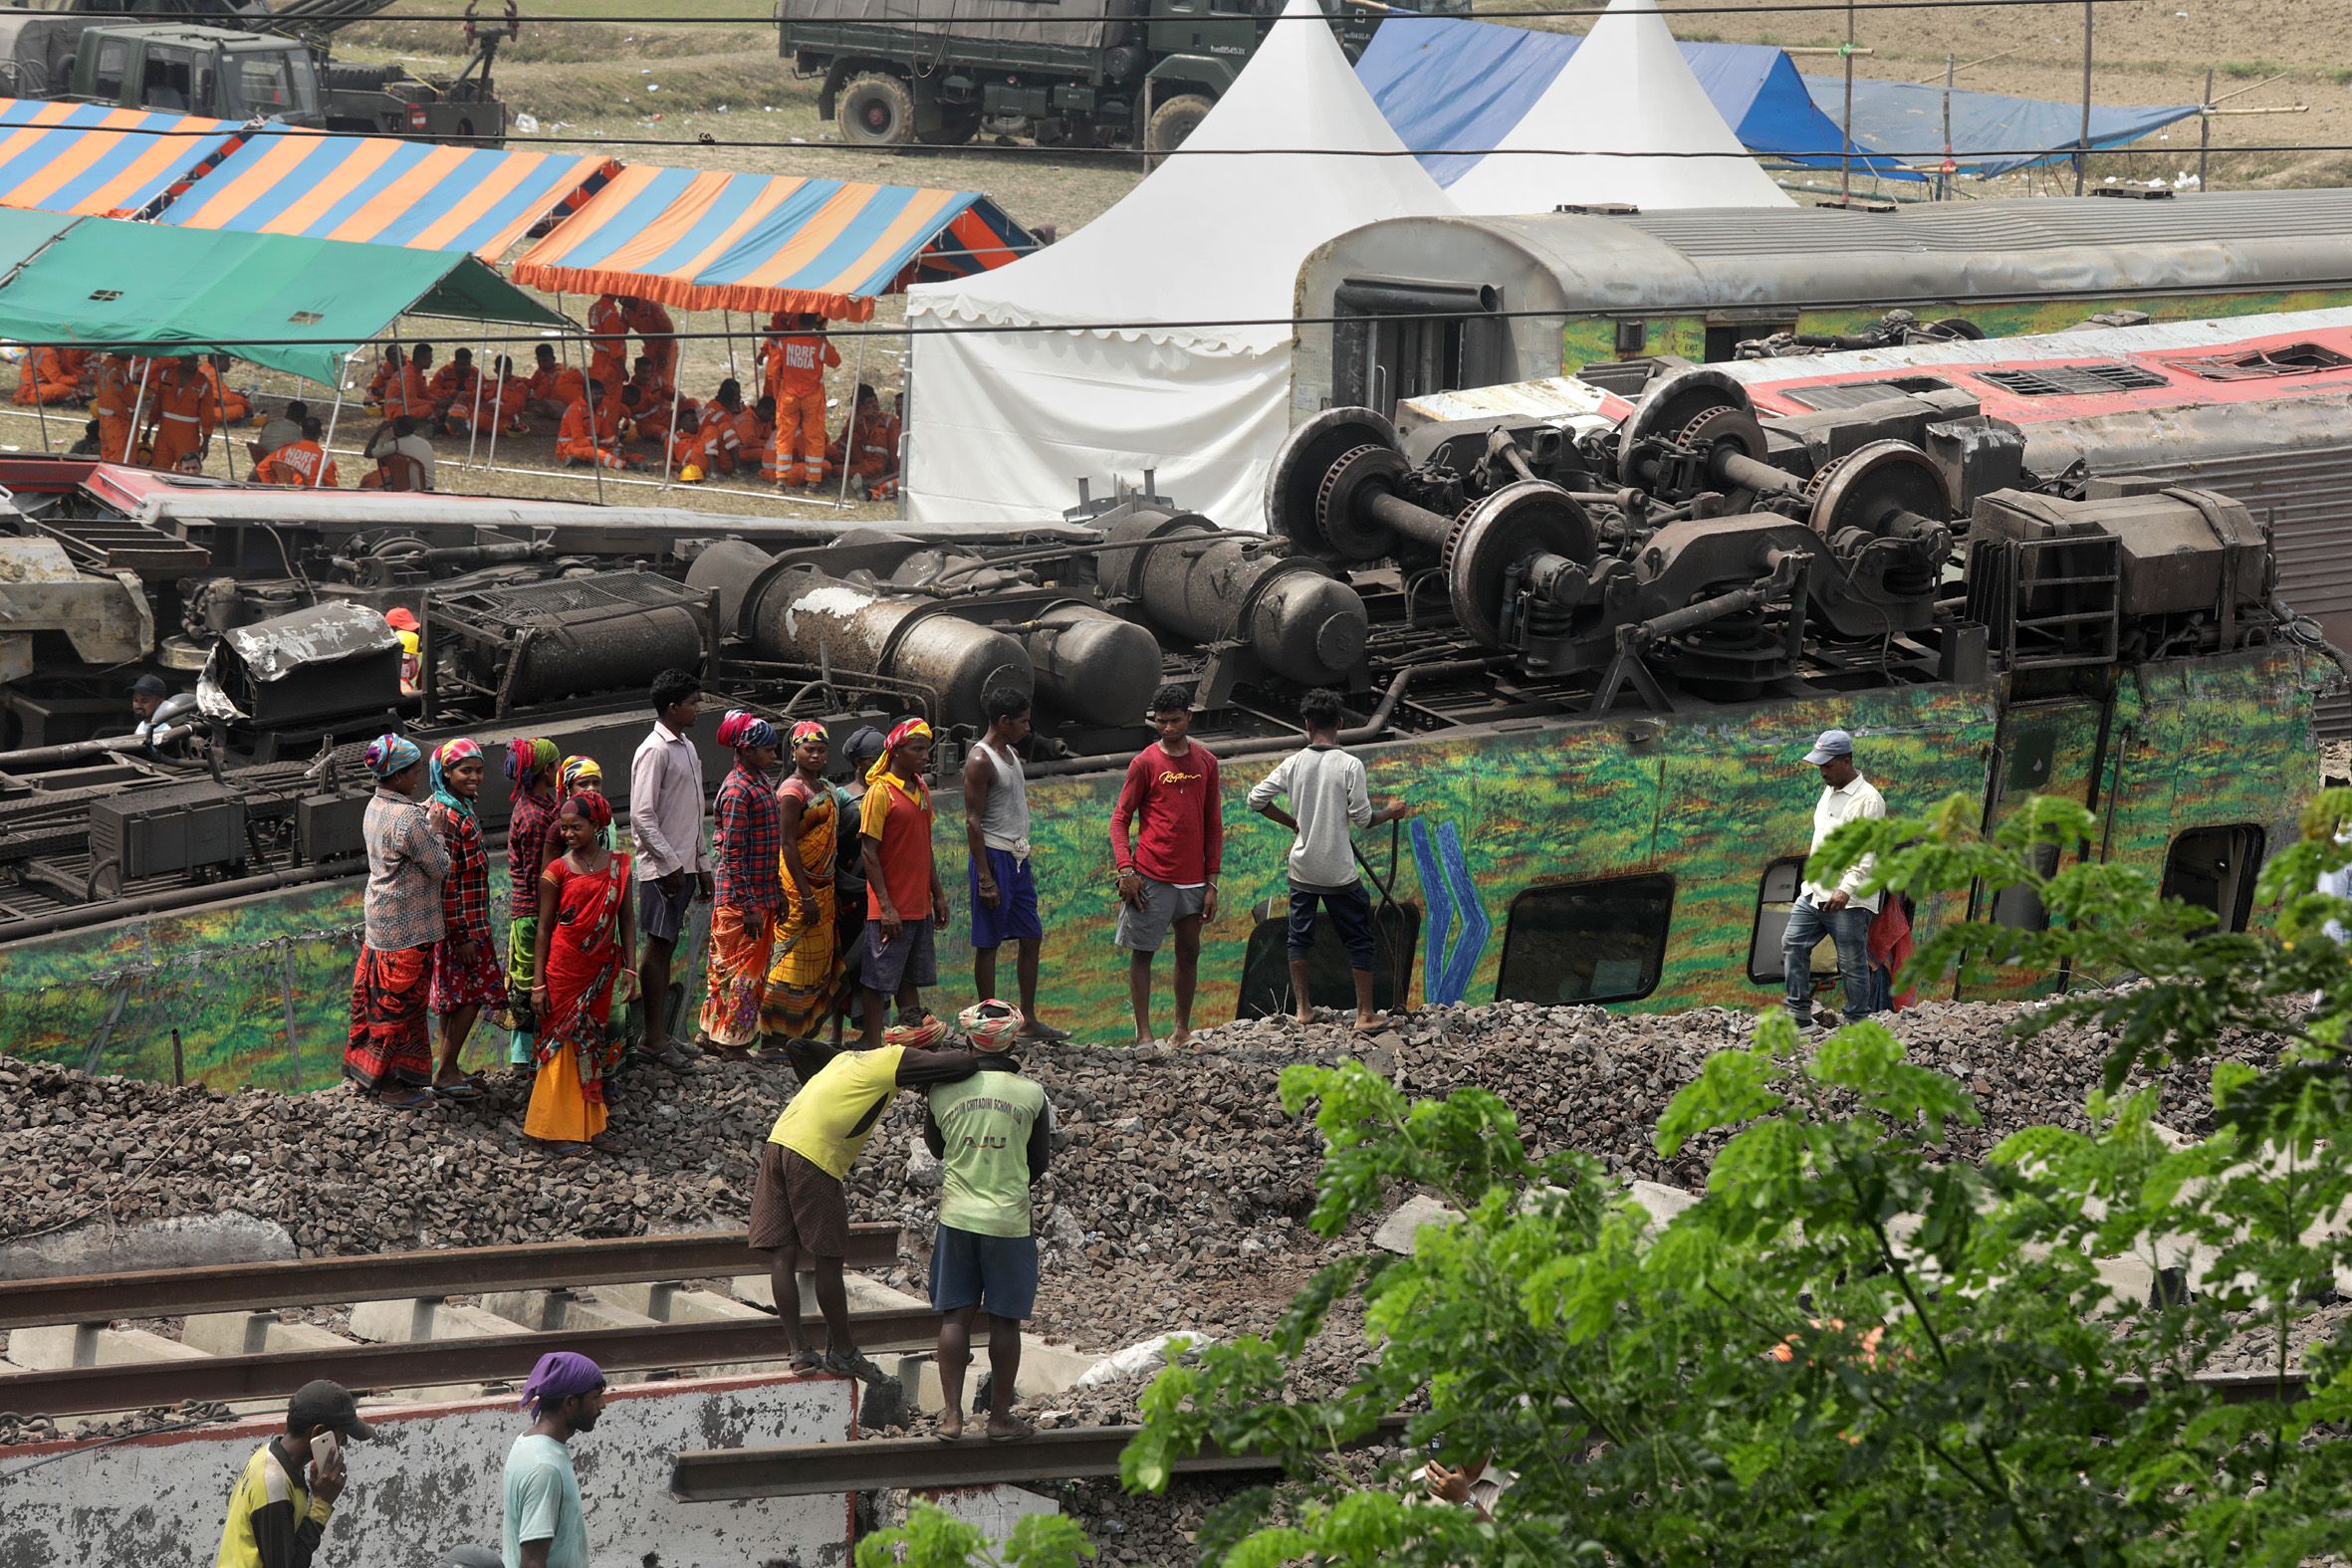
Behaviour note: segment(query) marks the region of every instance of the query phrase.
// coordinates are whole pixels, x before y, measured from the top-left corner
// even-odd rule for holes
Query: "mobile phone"
[[[314,1472],[321,1473],[338,1469],[342,1466],[341,1440],[337,1433],[330,1431],[317,1436],[312,1445],[313,1466]]]

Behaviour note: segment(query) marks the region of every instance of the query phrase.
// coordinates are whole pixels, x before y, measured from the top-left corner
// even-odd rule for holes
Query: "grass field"
[[[1141,176],[1137,159],[1007,145],[885,151],[841,146],[817,112],[817,83],[796,79],[778,53],[768,0],[538,0],[526,9],[523,36],[501,53],[497,82],[512,107],[537,124],[514,144],[605,149],[629,161],[983,190],[1021,222],[1071,232],[1121,198]],[[2233,153],[2230,148],[2257,142],[2352,143],[2352,0],[2127,0],[2098,5],[2093,96],[2108,104],[2198,103],[2210,67],[2222,92],[2285,78],[2233,101],[2233,108],[2308,104],[2306,113],[2216,118],[2214,185],[2338,183],[2352,178],[2352,153]],[[1964,88],[2068,101],[2080,94],[2082,6],[2063,0],[2045,7],[1853,8],[1858,74],[1900,80],[1941,80],[1949,54]],[[1788,11],[1789,0],[1707,0],[1665,8],[1681,38],[1822,47],[1846,37],[1843,10]],[[545,436],[501,443],[498,462],[537,470],[518,474],[461,471],[463,443],[443,443],[444,488],[586,500],[600,493],[592,473],[552,470],[552,441]],[[362,23],[340,36],[338,50],[351,59],[403,60],[422,72],[454,71],[463,43],[454,20]],[[2136,180],[2194,170],[2197,126],[2188,122],[2124,157],[2100,160],[2097,172]],[[626,485],[606,479],[603,496],[732,512],[806,511],[805,501]],[[888,394],[904,381],[904,338],[866,337],[861,374]],[[728,344],[696,341],[683,346],[686,388],[704,396],[727,370]],[[2063,169],[1961,185],[1963,198],[2071,188]],[[404,17],[460,13],[463,0],[395,0]],[[10,409],[0,443],[37,447],[32,420]],[[451,343],[443,325],[409,322],[401,336]],[[336,445],[353,446],[368,422],[349,409]],[[834,377],[835,426],[854,382],[848,365]],[[1581,29],[1582,19],[1512,17],[1518,25]],[[901,300],[880,301],[874,327],[903,321]],[[265,391],[317,396],[263,375],[246,377]],[[1481,11],[1527,12],[1529,0],[1480,0]],[[686,331],[716,331],[717,318],[680,317]],[[1835,59],[1806,57],[1799,68],[1834,75]],[[736,339],[739,366],[748,371],[751,340]],[[857,518],[893,515],[883,506],[849,509]],[[842,339],[843,359],[854,360],[858,344]]]

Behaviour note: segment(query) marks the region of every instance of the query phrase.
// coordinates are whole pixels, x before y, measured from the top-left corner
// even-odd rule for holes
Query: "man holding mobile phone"
[[[251,1456],[232,1491],[216,1568],[310,1568],[347,1477],[341,1443],[372,1439],[375,1430],[359,1419],[353,1394],[334,1382],[319,1379],[300,1388],[290,1402],[285,1431]]]

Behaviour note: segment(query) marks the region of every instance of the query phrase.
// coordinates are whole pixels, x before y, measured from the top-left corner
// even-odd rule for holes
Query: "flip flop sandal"
[[[1026,1040],[1042,1042],[1057,1042],[1071,1038],[1069,1031],[1053,1026],[1034,1022],[1024,1026],[1018,1033],[1017,1037]]]
[[[413,1111],[429,1105],[433,1102],[434,1096],[430,1090],[419,1090],[409,1096],[398,1098],[379,1098],[379,1102],[384,1108],[401,1111]]]
[[[797,1372],[815,1372],[823,1366],[823,1358],[820,1353],[810,1350],[805,1350],[787,1359],[786,1364],[789,1370]]]
[[[469,1081],[463,1081],[453,1084],[433,1084],[430,1091],[435,1096],[455,1100],[468,1100],[481,1098],[482,1091],[479,1086]]]

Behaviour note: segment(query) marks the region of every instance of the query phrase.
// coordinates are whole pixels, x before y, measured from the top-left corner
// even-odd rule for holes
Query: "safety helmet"
[[[697,465],[689,463],[679,471],[678,477],[681,482],[691,484],[700,482],[705,478],[704,471]]]

